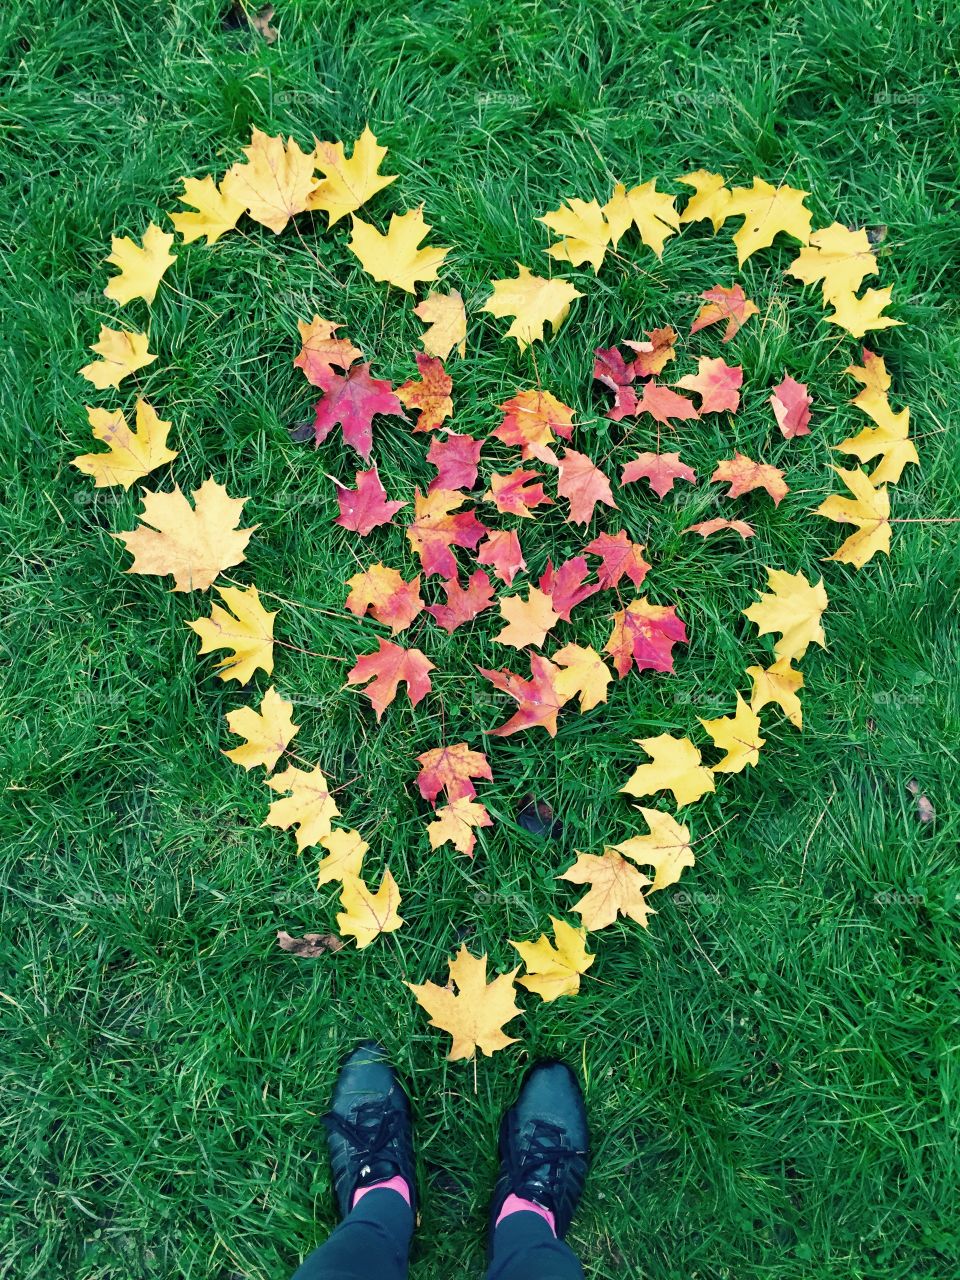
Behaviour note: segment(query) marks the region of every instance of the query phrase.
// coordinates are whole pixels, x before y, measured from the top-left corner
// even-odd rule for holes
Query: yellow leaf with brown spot
[[[87,415],[94,437],[108,446],[107,451],[80,455],[71,461],[81,472],[94,478],[96,488],[119,485],[126,490],[135,482],[158,467],[177,458],[177,451],[169,449],[166,444],[171,423],[160,419],[151,405],[142,398],[136,401],[136,428],[131,430],[122,411],[87,407]]]

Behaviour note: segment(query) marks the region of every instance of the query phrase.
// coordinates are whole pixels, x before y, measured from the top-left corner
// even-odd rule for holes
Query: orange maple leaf
[[[758,488],[764,488],[777,506],[790,489],[784,479],[783,471],[771,465],[755,462],[741,452],[735,452],[734,458],[720,461],[711,478],[711,482],[730,483],[730,488],[725,496],[735,498]]]
[[[530,656],[531,679],[527,680],[507,670],[498,671],[482,668],[477,669],[497,688],[506,693],[518,703],[518,709],[510,719],[498,728],[490,731],[493,736],[507,736],[518,731],[540,725],[553,737],[557,731],[557,714],[567,699],[560,694],[555,682],[560,673],[554,663],[533,652]]]
[[[404,648],[379,639],[377,653],[361,656],[346,677],[349,685],[371,682],[363,692],[375,709],[379,722],[385,709],[396,697],[400,683],[405,681],[411,705],[416,706],[431,689],[430,671],[435,667],[420,650]]]
[[[445,371],[441,359],[417,352],[415,358],[420,375],[420,380],[410,379],[397,388],[396,394],[406,408],[420,410],[414,431],[418,433],[436,430],[453,413],[453,404],[451,396],[452,380]]]
[[[492,781],[492,771],[485,754],[470,749],[467,743],[461,742],[445,747],[434,748],[420,754],[416,759],[421,767],[417,777],[417,784],[423,798],[434,804],[441,790],[446,792],[447,800],[451,802],[460,798],[473,799],[477,794],[472,780],[476,778]]]
[[[407,583],[398,571],[379,562],[349,578],[346,585],[351,589],[345,605],[355,616],[362,617],[368,610],[377,622],[390,626],[393,636],[407,628],[424,607],[419,589],[421,580],[419,576]]]

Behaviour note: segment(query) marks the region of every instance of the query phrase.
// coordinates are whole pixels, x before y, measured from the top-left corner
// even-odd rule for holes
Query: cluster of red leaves
[[[373,377],[361,351],[318,316],[300,326],[303,345],[295,363],[322,393],[310,431],[318,445],[338,423],[345,439],[369,463],[376,414],[395,415],[410,423],[413,433],[431,436],[425,459],[437,472],[424,493],[415,489],[411,505],[388,496],[375,465],[356,473],[354,489],[336,480],[339,525],[363,538],[407,510],[406,537],[422,573],[408,580],[396,569],[376,561],[348,580],[347,608],[358,617],[369,615],[399,636],[424,614],[450,634],[498,604],[505,625],[493,639],[526,654],[530,675],[478,667],[481,674],[517,704],[512,717],[490,733],[503,736],[539,725],[555,735],[559,710],[579,696],[581,711],[605,701],[610,672],[597,652],[569,642],[549,657],[537,651],[560,622],[569,623],[577,606],[601,591],[618,593],[605,652],[620,680],[632,671],[672,672],[675,645],[688,643],[686,628],[673,605],[658,605],[639,595],[624,602],[619,592],[642,588],[651,566],[627,531],[603,532],[583,544],[580,553],[547,568],[525,593],[499,591],[495,578],[508,589],[526,564],[517,530],[492,527],[474,504],[483,503],[496,514],[531,521],[558,502],[565,503],[567,524],[589,525],[599,504],[617,510],[609,477],[588,454],[572,446],[575,411],[541,388],[522,389],[499,406],[502,418],[489,437],[520,452],[514,470],[489,475],[482,497],[476,495],[484,440],[450,430],[453,383],[440,358],[417,353],[418,376],[397,387]],[[607,416],[616,421],[648,414],[660,428],[739,410],[743,370],[718,358],[699,356],[697,369],[668,386],[663,374],[676,357],[677,331],[668,327],[648,331],[644,340],[595,350],[593,378],[614,394]],[[490,824],[485,808],[478,804],[472,779],[491,777],[485,756],[457,743],[421,755],[420,791],[435,807],[441,790],[447,797],[429,830],[434,844],[450,840],[465,853],[473,852],[474,828]],[[421,650],[379,638],[377,651],[360,657],[347,676],[348,684],[361,686],[380,719],[404,683],[414,707],[430,690],[433,665]],[[781,470],[738,453],[718,462],[710,480],[727,483],[731,499],[763,487],[777,504],[788,490]],[[676,452],[658,451],[636,455],[621,468],[621,486],[645,479],[660,501],[680,481],[697,484],[697,475]],[[738,286],[708,290],[690,333],[724,321],[726,343],[757,309]],[[804,386],[786,377],[769,398],[781,434],[788,439],[809,432],[810,399]],[[689,528],[705,537],[722,529],[753,536],[747,521],[717,518]],[[439,577],[443,599],[427,605],[421,595],[421,582]],[[472,553],[478,566],[461,582],[457,551]],[[551,472],[555,478],[555,499],[546,488]]]

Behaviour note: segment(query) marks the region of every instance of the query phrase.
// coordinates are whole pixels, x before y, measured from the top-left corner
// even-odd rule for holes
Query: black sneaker
[[[326,1129],[334,1193],[341,1217],[349,1214],[356,1189],[397,1176],[404,1178],[410,1191],[412,1209],[416,1215],[416,1194],[411,1115],[409,1100],[383,1048],[374,1042],[367,1041],[358,1046],[345,1060],[334,1088],[330,1110],[323,1118]]]
[[[534,1066],[526,1076],[516,1102],[506,1112],[501,1123],[499,1138],[500,1169],[491,1204],[491,1233],[507,1196],[513,1194],[547,1208],[553,1213],[558,1239],[565,1236],[582,1193],[589,1160],[589,1138],[585,1107],[579,1083],[570,1068],[560,1062],[545,1062]]]

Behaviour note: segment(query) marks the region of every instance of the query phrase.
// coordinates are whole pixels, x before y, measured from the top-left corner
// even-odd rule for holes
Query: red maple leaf
[[[420,576],[411,581],[406,583],[398,571],[381,563],[377,563],[352,576],[345,584],[351,589],[346,601],[346,606],[355,616],[363,617],[368,610],[377,621],[389,626],[393,635],[405,630],[425,606],[420,594]]]
[[[407,528],[407,536],[413,551],[419,557],[424,573],[449,579],[457,577],[457,564],[451,548],[455,546],[474,549],[488,531],[472,511],[456,512],[467,498],[462,492],[438,489],[424,495],[415,489],[414,520]]]
[[[397,388],[397,396],[407,408],[421,411],[413,430],[418,433],[436,430],[453,413],[453,404],[451,396],[452,381],[439,358],[420,352],[414,356],[421,376],[420,380],[409,380]]]
[[[456,743],[446,747],[435,748],[418,755],[417,762],[422,766],[416,780],[422,797],[434,804],[441,790],[445,790],[448,803],[459,799],[473,799],[477,795],[472,779],[476,778],[492,781],[492,771],[485,755],[481,752],[471,750],[466,743]]]
[[[428,493],[438,489],[456,490],[473,488],[476,482],[482,441],[465,434],[449,432],[444,440],[438,436],[433,438],[426,456],[428,462],[437,468],[438,474],[428,487]]]
[[[606,415],[616,422],[636,413],[637,403],[636,393],[632,385],[635,375],[633,364],[626,362],[616,346],[608,348],[597,348],[594,353],[595,357],[593,373],[594,379],[614,392],[614,402]]]
[[[493,589],[488,576],[483,570],[478,570],[470,576],[466,588],[462,587],[455,578],[444,581],[443,586],[447,599],[447,604],[427,606],[427,610],[444,630],[451,633],[463,624],[472,620],[481,612],[492,604],[494,596]]]
[[[431,689],[430,671],[435,667],[419,649],[407,649],[380,639],[376,653],[360,657],[347,676],[347,684],[354,685],[372,681],[363,692],[376,710],[376,719],[380,720],[385,709],[396,697],[400,683],[405,681],[411,705],[416,706]]]
[[[585,552],[601,557],[602,563],[598,571],[599,586],[604,589],[616,587],[623,576],[627,576],[634,585],[639,588],[651,566],[643,557],[644,546],[631,541],[625,531],[621,530],[615,535],[603,532],[585,547]]]
[[[662,501],[667,492],[671,491],[677,478],[696,483],[696,474],[691,468],[682,462],[678,453],[667,453],[661,454],[646,452],[639,455],[624,466],[621,477],[621,486],[643,478],[648,479],[650,486]]]
[[[700,414],[725,411],[734,412],[738,409],[740,401],[739,391],[743,381],[743,371],[741,366],[729,366],[720,358],[701,356],[698,361],[698,370],[696,374],[689,374],[679,380],[675,385],[697,393],[701,396]]]
[[[626,609],[614,613],[614,626],[604,650],[611,655],[619,677],[624,679],[634,663],[639,671],[651,669],[663,672],[674,671],[672,649],[675,643],[688,643],[684,624],[676,614],[674,606],[651,606],[644,596],[632,601]]]
[[[591,519],[595,504],[600,501],[617,510],[607,476],[583,453],[568,449],[559,464],[558,495],[570,501],[570,513],[566,522],[586,524]]]
[[[515,531],[497,530],[489,531],[486,539],[477,549],[477,559],[478,563],[492,566],[497,576],[507,585],[511,585],[517,571],[526,568],[526,563],[521,551],[518,535]]]
[[[694,321],[690,333],[695,333],[704,328],[721,322],[726,321],[726,329],[722,339],[723,343],[730,341],[750,316],[758,314],[759,310],[754,302],[748,299],[740,285],[737,284],[729,288],[717,285],[701,294],[706,303],[701,309]]]
[[[358,451],[365,462],[369,460],[372,444],[372,422],[376,413],[404,417],[403,409],[389,381],[371,378],[369,363],[361,363],[351,367],[344,376],[329,370],[318,375],[318,384],[326,394],[315,406],[315,419],[312,427],[317,446],[323,442],[337,424],[341,424],[344,440]]]
[[[539,581],[539,589],[550,597],[554,611],[565,621],[571,621],[571,612],[574,607],[597,592],[600,588],[598,584],[583,584],[589,571],[586,559],[583,555],[566,560],[557,570],[553,569],[552,562],[548,560],[546,569]]]
[[[669,419],[696,420],[700,416],[692,401],[680,395],[663,385],[653,380],[644,385],[637,409],[638,414],[647,412],[659,423],[670,426]]]
[[[560,673],[555,665],[541,655],[530,653],[531,679],[527,680],[507,670],[496,671],[483,668],[477,668],[497,688],[506,693],[518,703],[518,709],[508,721],[498,728],[490,731],[493,736],[507,736],[520,730],[542,725],[552,737],[557,732],[556,715],[566,700],[556,690],[555,679]]]
[[[725,497],[735,498],[759,488],[765,489],[773,500],[776,507],[789,491],[782,470],[771,465],[753,461],[747,456],[736,450],[733,459],[720,460],[711,478],[711,482],[729,483],[730,487]]]
[[[387,494],[379,478],[378,469],[375,463],[369,470],[355,472],[356,490],[351,490],[335,479],[340,514],[333,523],[366,537],[375,527],[391,522],[392,516],[407,504],[387,499]]]
[[[812,402],[807,386],[787,375],[778,386],[774,388],[770,400],[778,425],[784,437],[788,439],[810,433],[810,406]]]
[[[532,508],[541,505],[552,505],[552,500],[545,492],[538,472],[519,469],[507,475],[494,474],[490,478],[490,489],[484,496],[486,501],[492,501],[500,513],[532,518]]]

